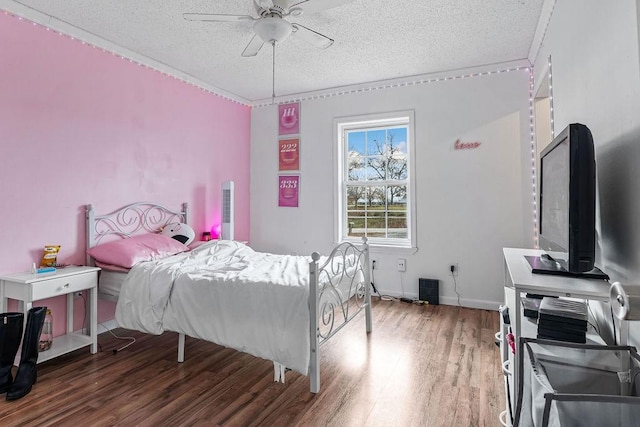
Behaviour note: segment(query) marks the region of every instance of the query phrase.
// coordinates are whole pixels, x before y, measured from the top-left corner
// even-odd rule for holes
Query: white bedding
[[[309,279],[309,257],[268,254],[256,252],[242,243],[231,241],[212,241],[190,252],[176,255],[161,260],[142,263],[133,267],[123,283],[116,309],[116,319],[120,326],[159,335],[166,330],[183,333],[273,361],[306,375],[309,368],[309,314],[308,301]]]
[[[100,271],[99,278],[99,293],[116,301],[119,294],[123,283],[128,273],[126,272],[109,270],[104,268]]]

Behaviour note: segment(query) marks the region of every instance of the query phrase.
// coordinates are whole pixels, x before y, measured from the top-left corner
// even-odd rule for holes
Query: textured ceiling
[[[312,0],[310,9],[300,17],[287,18],[335,39],[334,45],[325,50],[318,49],[293,35],[276,47],[276,95],[284,96],[344,86],[526,59],[532,46],[544,0],[354,0],[349,3],[327,9],[336,0]],[[15,4],[26,15],[41,13],[58,21],[133,52],[141,58],[149,58],[249,103],[270,98],[272,91],[272,47],[266,44],[257,56],[247,58],[240,55],[253,35],[252,22],[193,22],[182,19],[183,12],[256,15],[252,0],[29,0],[14,1],[4,0],[0,5]]]

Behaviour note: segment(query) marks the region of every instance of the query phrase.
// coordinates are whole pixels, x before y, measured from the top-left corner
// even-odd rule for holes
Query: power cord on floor
[[[377,293],[381,300],[388,301],[399,301],[421,305],[428,305],[428,301],[423,301],[416,299],[412,299],[404,297],[399,298],[389,295],[384,295],[379,292],[375,286],[374,281],[375,283],[374,273],[376,266],[376,261],[374,260],[372,261],[371,284],[374,292]],[[404,294],[404,290],[401,276],[401,285],[403,289],[403,296]]]
[[[115,349],[112,350],[113,354],[116,354],[130,346],[136,342],[136,339],[133,337],[118,336],[111,330],[107,328],[101,323],[99,324],[108,331],[111,335],[117,339],[122,340],[129,340],[130,342],[119,348]]]
[[[450,267],[451,274],[454,282],[454,292],[455,292],[457,296],[457,300],[458,306],[461,306],[460,299],[460,295],[457,289],[457,283],[455,275],[455,267],[456,266],[452,265]]]
[[[84,293],[81,293],[80,296],[81,296],[83,300],[84,310],[83,320],[81,332],[84,333],[85,333],[86,322],[87,318],[87,300],[85,297]]]
[[[375,280],[374,272],[376,268],[376,262],[374,259],[372,262],[371,285],[375,293],[377,293],[379,297],[383,300],[388,300],[395,301],[398,299],[396,298],[388,295],[384,295],[380,293],[377,289],[374,284]]]

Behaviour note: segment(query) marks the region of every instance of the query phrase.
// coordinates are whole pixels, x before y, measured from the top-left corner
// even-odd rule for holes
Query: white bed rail
[[[366,237],[363,237],[363,243],[361,249],[350,242],[345,242],[335,247],[327,259],[320,265],[320,254],[314,251],[310,265],[310,281],[309,298],[310,320],[310,362],[309,366],[310,388],[311,393],[319,393],[320,387],[319,346],[341,329],[361,311],[365,309],[366,332],[370,333],[372,329],[372,322],[370,288],[369,249]]]

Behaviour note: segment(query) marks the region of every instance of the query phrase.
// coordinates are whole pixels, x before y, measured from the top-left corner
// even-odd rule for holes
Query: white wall
[[[598,178],[599,231],[597,264],[616,281],[640,284],[640,78],[638,40],[638,13],[636,0],[619,0],[606,2],[599,0],[563,0],[557,2],[542,46],[535,60],[535,70],[544,68],[550,55],[552,61],[555,128],[556,135],[570,123],[579,122],[586,124],[592,132],[596,148],[596,159]],[[640,327],[632,325],[636,344],[640,343]],[[609,308],[605,307],[603,320],[610,319]]]
[[[496,309],[503,299],[503,273],[502,246],[532,247],[531,148],[529,122],[529,70],[513,71],[301,101],[301,191],[299,208],[277,208],[277,107],[253,108],[251,135],[251,245],[258,250],[306,255],[314,251],[327,253],[334,242],[334,135],[333,118],[411,109],[415,110],[417,217],[418,251],[413,255],[372,251],[372,257],[378,261],[375,276],[376,286],[381,293],[417,297],[419,277],[440,279],[441,304],[458,304],[449,267],[453,262],[458,264],[457,286],[462,305]],[[479,149],[472,150],[453,150],[456,139],[483,142]],[[406,258],[407,271],[403,275],[395,270],[397,257]],[[468,73],[457,71],[451,77]]]

